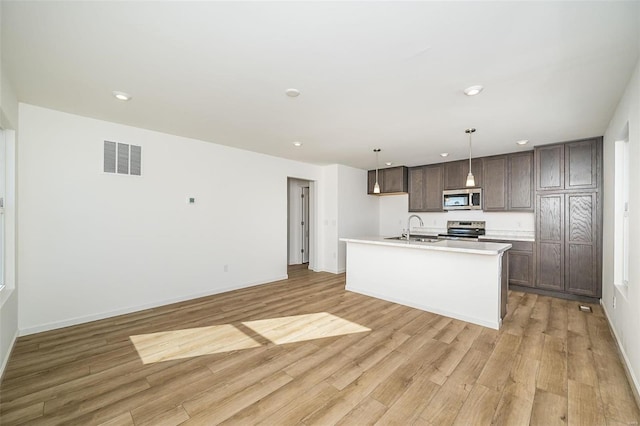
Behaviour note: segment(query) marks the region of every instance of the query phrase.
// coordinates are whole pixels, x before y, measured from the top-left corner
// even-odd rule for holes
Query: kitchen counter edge
[[[477,241],[441,240],[437,242],[423,242],[385,239],[385,237],[374,236],[372,237],[344,238],[340,238],[340,241],[350,243],[358,243],[415,249],[441,251],[455,252],[485,255],[497,255],[511,248],[512,244]]]

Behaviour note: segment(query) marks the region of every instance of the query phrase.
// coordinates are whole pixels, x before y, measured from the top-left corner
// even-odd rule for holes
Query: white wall
[[[337,170],[338,174],[338,233],[340,238],[346,238],[350,237],[378,235],[379,221],[379,197],[367,195],[367,171],[339,165]],[[337,268],[339,272],[344,272],[346,268],[346,243],[338,241],[338,259]]]
[[[5,213],[5,280],[6,288],[0,292],[0,379],[18,331],[18,291],[16,282],[15,245],[16,211],[15,190],[15,176],[16,138],[15,131],[18,125],[18,102],[11,84],[4,70],[4,65],[1,61],[2,55],[0,55],[0,128],[5,130],[7,167],[6,174],[7,184],[6,188]],[[2,19],[2,2],[0,2],[0,27]]]
[[[473,211],[453,211],[449,212],[415,213],[423,219],[424,229],[446,231],[447,220],[473,220],[486,221],[486,233],[495,232],[515,233],[526,232],[534,233],[535,215],[531,212],[495,212]],[[414,214],[408,211],[408,194],[380,196],[380,221],[379,234],[385,236],[398,236],[406,228],[409,215]],[[415,229],[419,225],[417,219],[412,219],[411,228]]]
[[[320,224],[322,234],[325,244],[323,245],[324,251],[323,256],[325,260],[325,270],[333,273],[337,273],[341,272],[338,267],[338,172],[338,164],[333,164],[325,167],[323,171],[324,182],[326,187],[336,188],[336,191],[325,195],[324,200],[324,206],[323,210],[324,214],[323,219]]]
[[[378,197],[367,195],[367,171],[336,164],[327,166],[324,171],[325,180],[327,187],[337,188],[337,192],[325,198],[325,214],[323,224],[325,237],[327,242],[324,253],[327,271],[335,273],[345,272],[346,264],[346,245],[342,242],[338,242],[338,238],[373,235],[378,235],[379,213]]]
[[[318,222],[324,222],[325,199],[337,199],[336,181],[325,186],[325,168],[223,146],[82,117],[20,103],[20,153],[18,165],[20,203],[19,242],[19,267],[20,279],[19,324],[22,333],[26,334],[174,301],[280,279],[286,277],[287,256],[287,175],[317,181]],[[124,176],[101,173],[103,140],[142,145],[142,177]],[[315,261],[317,269],[334,270],[335,264],[324,260],[324,244],[337,245],[337,236],[320,235]],[[196,197],[196,205],[187,205],[186,197]]]
[[[640,319],[640,265],[637,261],[640,257],[640,194],[637,190],[640,186],[640,170],[637,166],[640,162],[640,64],[637,66],[604,136],[604,148],[603,175],[604,179],[603,198],[603,290],[602,303],[620,344],[626,362],[633,374],[636,388],[640,394]],[[628,122],[630,165],[630,184],[629,209],[630,213],[629,226],[630,238],[629,249],[630,261],[628,290],[614,285],[614,176],[615,168],[614,143],[624,132]],[[614,296],[616,300],[616,308],[612,307]]]
[[[0,292],[0,378],[1,376],[18,333],[18,293],[16,283],[16,212],[15,175],[16,153],[15,130],[3,130],[5,156],[5,183],[4,212],[3,216],[4,224],[4,282],[5,286]]]

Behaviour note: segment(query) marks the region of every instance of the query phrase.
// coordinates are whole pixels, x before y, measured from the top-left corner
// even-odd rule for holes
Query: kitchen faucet
[[[420,227],[424,226],[422,219],[417,215],[414,214],[409,216],[408,220],[406,236],[407,241],[411,240],[410,239],[410,227],[411,219],[415,217],[416,218],[419,220],[419,225]]]

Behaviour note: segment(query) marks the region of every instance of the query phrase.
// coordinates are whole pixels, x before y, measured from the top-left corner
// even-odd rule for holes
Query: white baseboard
[[[621,341],[618,336],[615,328],[610,318],[611,318],[605,304],[603,303],[603,299],[600,299],[600,303],[603,310],[606,318],[615,340],[619,351],[622,356],[626,374],[628,378],[632,385],[632,390],[637,404],[640,405],[640,382],[635,374],[628,357],[623,346],[621,345]]]
[[[0,382],[2,381],[3,373],[4,375],[5,368],[10,358],[17,339],[18,337],[18,330],[16,330],[14,334],[10,344],[7,352],[4,357],[1,365],[0,366]]]
[[[282,280],[287,279],[288,275],[283,275],[264,280],[216,289],[209,291],[172,298],[141,305],[133,306],[101,313],[79,317],[72,318],[65,320],[52,322],[20,329],[18,335],[23,336],[52,330],[94,321],[157,307],[213,295],[269,283]]]
[[[344,269],[313,269],[314,272],[325,272],[334,274],[338,274],[345,273],[346,271],[346,269],[342,268]]]

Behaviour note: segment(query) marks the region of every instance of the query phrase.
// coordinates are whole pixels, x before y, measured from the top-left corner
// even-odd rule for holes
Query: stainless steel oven
[[[481,210],[482,208],[481,200],[482,200],[480,188],[472,188],[470,189],[448,190],[443,191],[443,210]]]

